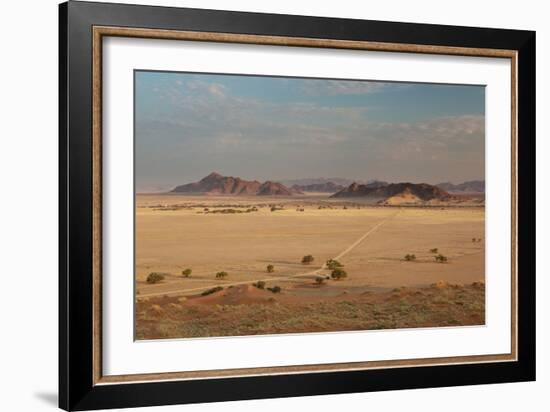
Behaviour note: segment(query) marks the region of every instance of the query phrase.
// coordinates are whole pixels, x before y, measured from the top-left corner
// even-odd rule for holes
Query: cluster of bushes
[[[151,272],[148,276],[146,280],[148,284],[154,284],[162,281],[165,279],[165,275],[164,273],[156,272]]]
[[[337,269],[333,269],[331,273],[331,277],[336,280],[339,280],[347,277],[347,272],[344,270],[340,268],[335,268]]]
[[[436,262],[441,263],[446,263],[448,260],[449,259],[445,256],[441,254],[439,254],[434,257],[434,258]]]
[[[446,263],[448,260],[448,258],[440,253],[439,254],[438,248],[433,248],[429,250],[431,253],[436,254],[434,257],[435,261],[439,263]],[[407,261],[415,261],[416,259],[416,255],[412,254],[408,254],[403,258]]]
[[[311,255],[304,255],[301,262],[303,264],[309,264],[313,262],[314,261],[314,257]]]
[[[246,211],[236,209],[228,208],[227,209],[223,209],[215,210],[207,212],[208,213],[214,214],[218,213],[223,214],[230,214],[249,213],[255,210],[250,209],[244,210]]]
[[[265,289],[266,282],[264,281],[258,281],[252,284],[255,288],[262,289],[262,290]]]
[[[219,286],[217,286],[206,290],[201,293],[202,296],[206,296],[219,291],[223,290],[223,287]]]
[[[227,277],[228,275],[228,273],[224,271],[219,271],[221,272],[217,272],[215,276],[218,279],[223,279]]]
[[[255,287],[262,290],[267,290],[273,293],[280,293],[282,289],[281,288],[280,286],[266,287],[266,282],[264,281],[258,281],[254,283],[251,284]]]
[[[334,259],[330,259],[326,261],[326,267],[331,270],[333,270],[337,268],[341,268],[344,266],[340,262]]]

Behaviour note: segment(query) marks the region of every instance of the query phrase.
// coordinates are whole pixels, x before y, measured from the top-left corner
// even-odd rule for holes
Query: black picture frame
[[[315,395],[525,381],[535,380],[535,43],[535,32],[512,30],[282,15],[70,1],[59,6],[59,320],[59,407],[66,410],[84,410]],[[326,372],[153,382],[95,385],[93,377],[93,309],[92,150],[92,28],[96,25],[158,29],[231,33],[293,37],[512,50],[517,51],[517,125],[518,131],[517,198],[518,258],[517,303],[517,361]]]

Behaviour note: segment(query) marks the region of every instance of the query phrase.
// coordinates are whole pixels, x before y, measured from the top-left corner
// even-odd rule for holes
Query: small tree
[[[266,284],[266,282],[264,281],[258,281],[254,283],[253,282],[253,287],[254,286],[259,289],[264,289]]]
[[[274,265],[270,264],[268,265],[267,265],[266,269],[268,273],[273,273],[274,271]]]
[[[314,257],[311,255],[304,255],[302,259],[302,264],[309,264],[313,262],[314,261]]]
[[[201,293],[202,296],[206,296],[219,291],[223,290],[223,287],[219,286],[217,286],[206,290]]]
[[[166,278],[165,277],[162,273],[155,272],[151,272],[148,276],[146,280],[148,284],[154,284],[162,281]]]
[[[441,263],[446,263],[448,260],[449,259],[445,256],[441,254],[438,254],[438,255],[434,257],[436,262]]]
[[[271,291],[273,293],[280,293],[281,291],[281,287],[279,286],[274,286],[270,288],[267,288],[267,290]]]
[[[339,280],[347,277],[347,272],[340,268],[335,268],[337,269],[332,270],[331,277],[336,280]]]
[[[330,259],[326,261],[326,267],[331,270],[343,267],[343,265],[338,261],[334,259]]]
[[[433,253],[438,253],[438,248],[434,248],[430,249],[430,252]]]
[[[404,257],[406,261],[414,261],[416,260],[416,256],[413,254],[406,254],[408,255],[404,255],[406,256]]]
[[[189,277],[191,275],[192,271],[192,269],[188,268],[186,269],[181,272],[183,277]]]
[[[221,271],[216,273],[216,278],[221,279],[223,279],[227,277],[228,275],[228,273],[224,271]]]

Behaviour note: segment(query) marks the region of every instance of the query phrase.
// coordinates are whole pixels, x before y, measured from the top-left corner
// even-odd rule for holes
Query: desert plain
[[[356,199],[336,199],[322,193],[288,196],[213,196],[169,194],[136,194],[135,288],[136,292],[136,339],[179,338],[376,329],[480,325],[485,323],[485,209],[477,204],[423,206],[383,206]],[[330,259],[338,260],[347,276],[335,280],[325,262]],[[162,273],[162,281],[155,283],[146,281],[151,273]],[[313,262],[301,263],[305,255],[312,255]],[[191,269],[191,275],[182,275],[184,269]],[[226,277],[215,276],[225,271]]]

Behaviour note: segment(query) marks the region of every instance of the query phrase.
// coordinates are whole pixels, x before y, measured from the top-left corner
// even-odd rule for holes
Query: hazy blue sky
[[[484,178],[484,86],[458,86],[360,81],[193,74],[137,71],[135,75],[135,100],[136,184],[138,191],[163,190],[199,179],[213,171],[246,179],[271,180],[317,177],[339,177],[363,180],[373,179],[435,183],[446,181],[458,182]]]

